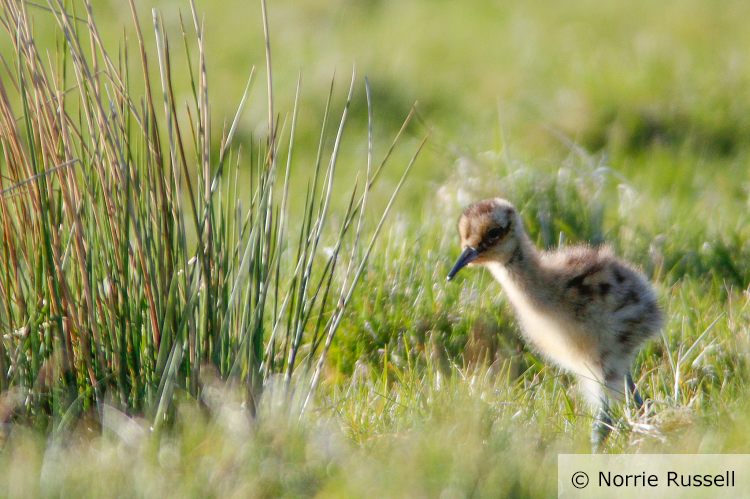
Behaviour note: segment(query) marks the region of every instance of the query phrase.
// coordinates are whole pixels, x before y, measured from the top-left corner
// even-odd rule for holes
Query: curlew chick
[[[465,266],[481,265],[487,268],[504,289],[515,310],[525,336],[537,350],[553,362],[576,375],[589,401],[598,411],[592,430],[592,445],[598,447],[610,432],[609,402],[613,399],[620,402],[628,391],[640,409],[642,402],[630,374],[630,366],[641,345],[661,329],[662,314],[650,285],[644,276],[630,265],[616,258],[609,249],[580,246],[545,252],[538,251],[526,234],[518,211],[506,200],[497,198],[480,201],[466,208],[458,222],[462,253],[447,277],[451,279]]]

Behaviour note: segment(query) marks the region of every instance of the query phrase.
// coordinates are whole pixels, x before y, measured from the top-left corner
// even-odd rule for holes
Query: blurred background
[[[458,159],[493,151],[552,169],[571,152],[571,142],[626,177],[645,193],[670,196],[676,210],[695,210],[695,216],[704,217],[717,208],[716,197],[733,210],[745,208],[747,199],[747,156],[750,128],[750,34],[746,28],[750,5],[745,1],[674,0],[655,3],[641,0],[606,2],[587,0],[575,2],[542,1],[374,0],[268,1],[276,106],[282,118],[291,112],[298,76],[302,79],[299,145],[316,150],[320,117],[335,73],[334,104],[342,105],[355,63],[359,80],[353,106],[354,128],[365,129],[367,116],[362,78],[370,78],[378,149],[386,148],[413,104],[418,101],[419,121],[408,130],[416,140],[432,129],[428,154],[423,154],[401,206],[412,206],[452,175]],[[232,0],[217,2],[197,0],[195,6],[204,19],[206,54],[215,125],[234,115],[252,66],[259,71],[239,135],[244,142],[267,127],[264,43],[260,2]],[[136,0],[139,13],[147,22],[150,8],[157,8],[164,17],[178,61],[185,56],[180,43],[180,14],[191,30],[188,2]],[[129,4],[123,1],[93,0],[92,5],[102,27],[111,22],[111,43],[133,33]],[[366,144],[347,139],[344,155],[361,164]]]

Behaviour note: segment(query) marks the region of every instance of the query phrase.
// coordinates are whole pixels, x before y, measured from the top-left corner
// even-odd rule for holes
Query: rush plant
[[[348,189],[346,208],[333,224],[331,210],[338,156],[357,77],[355,72],[340,118],[335,122],[333,84],[322,121],[317,157],[299,159],[293,156],[301,86],[289,117],[275,116],[270,53],[266,23],[268,103],[267,134],[251,139],[249,154],[234,142],[256,76],[253,68],[231,125],[217,133],[212,116],[202,28],[192,0],[189,21],[180,21],[187,66],[180,77],[172,64],[170,41],[159,11],[152,12],[155,47],[150,47],[133,0],[130,4],[138,51],[125,42],[114,56],[103,41],[90,2],[49,1],[48,9],[13,0],[2,0],[0,19],[12,43],[0,81],[0,240],[0,326],[4,333],[0,348],[0,389],[16,395],[6,399],[2,418],[28,419],[61,431],[83,413],[100,414],[105,405],[130,414],[147,415],[158,427],[168,416],[176,388],[198,399],[205,369],[246,387],[246,403],[252,413],[266,381],[280,375],[303,408],[319,380],[327,351],[347,309],[381,226],[417,154],[413,157],[374,228],[368,225],[369,193],[408,122],[411,114],[380,163],[374,163],[370,90],[365,81],[369,117],[368,150],[362,178]],[[53,17],[56,35],[54,50],[41,45],[33,24],[35,16]],[[289,211],[289,184],[293,175],[309,175],[301,210]],[[184,105],[175,98],[175,78],[186,79],[192,96]],[[250,197],[240,195],[239,183],[250,185]]]

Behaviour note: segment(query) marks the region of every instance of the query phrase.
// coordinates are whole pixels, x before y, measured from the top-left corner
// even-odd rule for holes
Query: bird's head
[[[517,231],[522,227],[520,216],[512,204],[502,198],[492,198],[474,203],[465,209],[458,222],[458,229],[463,251],[448,275],[446,279],[451,280],[460,269],[468,265],[481,264],[491,261],[497,261],[505,265],[518,246]]]

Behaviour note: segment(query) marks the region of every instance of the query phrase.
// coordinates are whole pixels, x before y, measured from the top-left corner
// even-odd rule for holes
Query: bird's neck
[[[537,298],[547,293],[549,289],[541,264],[540,254],[525,234],[518,241],[516,248],[505,261],[496,260],[484,263],[495,278],[502,285],[512,302],[516,302],[521,299],[525,300]]]

